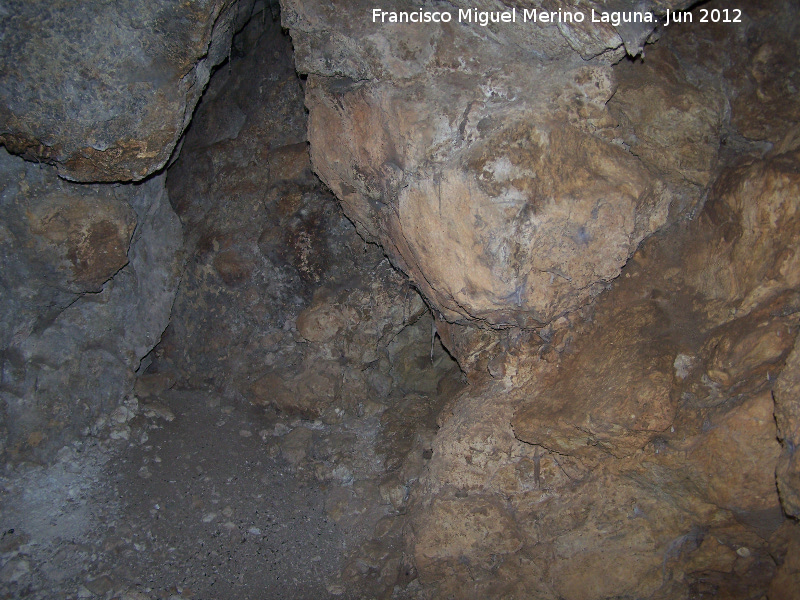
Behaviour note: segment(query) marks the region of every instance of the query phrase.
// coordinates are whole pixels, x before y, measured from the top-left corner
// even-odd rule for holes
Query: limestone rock
[[[777,464],[779,449],[775,436],[772,399],[770,393],[763,393],[752,398],[707,425],[705,434],[688,443],[687,447],[696,444],[688,453],[683,471],[684,476],[693,479],[692,488],[699,491],[709,502],[737,513],[743,519],[758,524],[754,519],[769,518],[780,520],[779,502],[775,490],[774,474],[765,466]]]
[[[0,142],[16,154],[57,165],[60,176],[77,181],[117,181],[140,180],[164,166],[188,124],[213,68],[229,55],[232,36],[250,16],[253,0],[205,0],[184,5],[162,0],[70,3],[72,2],[8,1],[0,18],[2,63],[9,66],[0,77]]]
[[[663,177],[673,180],[673,185],[680,187],[681,183],[704,187],[710,183],[714,174],[722,130],[725,99],[719,91],[708,85],[693,85],[678,59],[667,47],[657,44],[641,64],[622,63],[617,67],[618,87],[609,104],[610,111],[623,127],[628,126],[632,131],[623,137],[625,145],[646,164]]]
[[[532,23],[482,27],[476,23],[406,27],[370,22],[370,8],[358,2],[348,7],[345,19],[314,2],[285,2],[282,22],[290,28],[298,55],[298,69],[310,73],[306,92],[313,166],[363,234],[381,243],[393,261],[409,275],[445,321],[504,327],[542,326],[590,301],[614,278],[641,240],[663,226],[675,197],[680,192],[679,212],[699,200],[701,189],[686,191],[684,184],[669,180],[648,164],[662,159],[657,144],[673,144],[667,115],[630,114],[639,127],[653,130],[653,157],[627,150],[613,135],[617,124],[607,106],[618,84],[608,62],[626,45],[640,49],[651,30],[623,35],[608,24],[558,27]],[[694,157],[702,188],[714,163],[723,102],[683,85],[684,111],[675,112],[685,121],[683,131],[700,126],[697,137],[685,136],[685,154]],[[657,82],[663,101],[677,84]],[[639,106],[642,100],[631,93],[628,107]],[[406,52],[404,63],[396,60],[401,48]]]
[[[471,567],[483,570],[496,565],[508,555],[520,550],[522,542],[511,518],[502,507],[485,499],[468,497],[463,499],[437,500],[417,525],[415,556],[416,565],[423,577],[423,583],[430,583],[442,579],[454,580],[468,573]]]
[[[674,350],[667,344],[653,345],[649,339],[640,337],[640,331],[649,330],[656,336],[662,335],[666,324],[653,304],[647,303],[640,306],[628,306],[617,317],[619,325],[594,332],[580,339],[573,359],[564,362],[559,378],[552,384],[538,390],[528,399],[527,408],[517,413],[513,422],[515,433],[519,439],[548,448],[558,453],[570,455],[592,453],[599,448],[618,456],[629,454],[644,447],[651,438],[669,428],[675,417],[678,399],[672,384]]]
[[[800,156],[796,151],[776,155],[764,160],[752,161],[728,172],[715,184],[710,204],[705,209],[705,217],[724,231],[710,247],[705,255],[698,253],[688,256],[684,271],[689,282],[707,298],[709,311],[721,302],[729,302],[727,309],[735,308],[736,313],[747,312],[764,299],[786,290],[796,289],[800,282],[800,254],[796,249],[800,240],[796,225],[798,214],[798,204],[790,199],[800,191],[800,178],[796,172]]]
[[[796,454],[796,449],[800,444],[800,349],[797,342],[776,384],[774,392],[775,408],[775,417],[782,446],[782,451],[777,467],[776,477],[782,505],[786,513],[795,517],[800,516],[800,462]]]
[[[464,597],[485,595],[503,586],[538,587],[544,579],[552,584],[540,597],[603,598],[621,594],[673,598],[703,588],[738,597],[764,592],[777,569],[772,557],[784,552],[772,539],[786,522],[780,503],[789,515],[794,509],[797,478],[793,463],[796,361],[793,350],[799,326],[795,255],[800,222],[795,217],[796,156],[790,152],[742,162],[722,173],[701,213],[691,222],[679,223],[647,240],[623,269],[621,275],[588,313],[591,318],[559,330],[546,344],[521,355],[507,373],[467,389],[444,410],[427,471],[409,506],[410,522],[444,530],[424,533],[423,546],[452,529],[467,537],[469,527],[444,515],[431,519],[437,500],[475,497],[490,503],[502,497],[512,518],[507,531],[522,532],[523,544],[513,560],[527,560],[541,570],[514,567],[510,558],[498,560],[498,568],[472,568]],[[429,549],[417,564],[421,578],[439,593],[458,595],[453,580],[466,581],[457,548],[428,561]],[[775,590],[786,590],[795,568],[787,559],[775,580]],[[559,342],[559,335],[575,336],[570,343]],[[595,576],[602,569],[607,588]]]
[[[780,566],[776,575],[769,587],[769,598],[777,600],[789,600],[795,595],[800,583],[800,531],[795,523],[788,533],[788,540],[783,562]]]
[[[2,151],[0,167],[4,173],[2,195],[2,266],[0,281],[3,296],[0,330],[3,378],[1,391],[7,436],[2,445],[8,455],[47,457],[104,413],[110,413],[133,387],[134,371],[157,342],[167,324],[178,281],[182,240],[180,223],[169,205],[162,175],[140,185],[77,185],[60,180],[53,167],[27,163]]]

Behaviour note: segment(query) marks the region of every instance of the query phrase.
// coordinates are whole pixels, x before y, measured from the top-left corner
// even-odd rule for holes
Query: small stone
[[[148,479],[153,476],[152,475],[152,474],[147,466],[142,466],[138,471],[138,476],[144,479]]]
[[[217,512],[211,512],[203,516],[202,521],[205,523],[209,523],[215,520],[217,516]]]
[[[4,581],[10,583],[18,583],[26,574],[30,572],[30,564],[26,559],[16,558],[9,561],[0,571],[0,581]]]
[[[90,598],[94,597],[94,594],[84,586],[81,586],[77,592],[77,596],[79,599],[83,599]]]
[[[686,379],[694,367],[695,361],[694,357],[681,353],[679,353],[674,360],[673,365],[675,371],[676,377],[682,380]]]
[[[741,547],[736,550],[736,554],[741,557],[744,558],[749,558],[751,555],[751,551],[746,547]]]
[[[240,437],[247,438],[251,437],[252,436],[252,432],[251,431],[242,429],[239,432]]]
[[[393,477],[379,486],[379,493],[384,504],[391,504],[395,510],[400,510],[404,505],[407,499],[407,487]]]
[[[308,447],[312,437],[311,431],[303,426],[293,430],[284,437],[281,444],[281,452],[285,460],[296,467],[305,459]]]
[[[171,410],[160,403],[155,402],[144,405],[143,412],[144,416],[148,418],[160,418],[165,420],[168,422],[172,422],[175,417]]]
[[[274,425],[272,435],[277,437],[284,436],[292,430],[283,422],[279,422]]]
[[[229,518],[233,515],[234,511],[230,506],[226,506],[222,511],[223,516],[227,518]]]
[[[338,584],[329,584],[325,586],[329,594],[335,596],[340,596],[344,594],[345,590],[343,586]]]
[[[97,596],[104,596],[108,592],[114,588],[114,581],[107,576],[102,576],[89,581],[85,584],[85,587]]]
[[[113,440],[128,440],[130,436],[130,429],[128,425],[124,425],[120,427],[116,427],[109,432],[109,438]]]

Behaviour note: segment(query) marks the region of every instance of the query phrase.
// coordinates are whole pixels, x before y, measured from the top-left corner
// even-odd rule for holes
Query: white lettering
[[[608,23],[615,27],[623,23],[654,23],[653,13],[648,12],[635,11],[623,12],[614,11],[610,12],[603,12],[598,15],[592,8],[591,19],[592,23]]]
[[[424,11],[422,8],[415,12],[400,11],[402,12],[386,11],[377,8],[372,10],[372,22],[389,23],[450,23],[452,16],[448,11]]]

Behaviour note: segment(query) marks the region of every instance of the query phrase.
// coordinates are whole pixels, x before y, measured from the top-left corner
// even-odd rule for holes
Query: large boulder
[[[0,79],[0,143],[31,160],[53,163],[62,177],[78,181],[138,181],[164,166],[189,122],[213,68],[229,56],[233,34],[250,18],[253,0],[206,0],[182,4],[166,0],[128,0],[110,3],[99,0],[87,2],[14,0],[5,3],[0,15],[0,60],[4,65]]]
[[[358,2],[335,10],[320,3],[284,1],[283,24],[290,28],[297,51],[298,69],[309,74],[306,94],[313,165],[364,235],[382,244],[393,261],[403,269],[446,321],[496,327],[540,327],[590,302],[618,273],[640,242],[698,201],[715,165],[724,104],[715,89],[700,90],[676,69],[663,76],[656,62],[646,84],[623,82],[610,66],[627,52],[638,54],[655,25],[638,24],[638,35],[603,24],[522,23],[522,7],[516,23],[457,22],[462,3],[436,5],[454,16],[450,23],[410,25],[373,22],[371,6]],[[684,174],[670,175],[674,165],[664,163],[664,148],[679,141]],[[681,101],[671,113],[662,110],[676,93]],[[515,5],[498,3],[491,8],[511,10]],[[654,12],[680,6],[661,3]],[[627,138],[636,135],[640,146],[632,146]],[[615,111],[608,106],[618,92]]]

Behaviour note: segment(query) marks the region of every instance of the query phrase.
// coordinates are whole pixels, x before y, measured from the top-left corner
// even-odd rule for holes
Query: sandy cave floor
[[[371,535],[380,519],[392,513],[392,507],[374,502],[374,487],[364,483],[370,471],[379,472],[382,460],[371,451],[378,425],[374,415],[332,425],[319,422],[274,420],[250,406],[232,405],[215,396],[199,392],[165,392],[155,403],[116,412],[117,426],[104,442],[90,436],[62,450],[52,467],[23,466],[3,474],[0,504],[0,560],[0,598],[51,599],[96,598],[128,600],[161,599],[309,599],[363,597],[335,582],[345,556]],[[324,448],[346,439],[354,459],[339,465]]]

